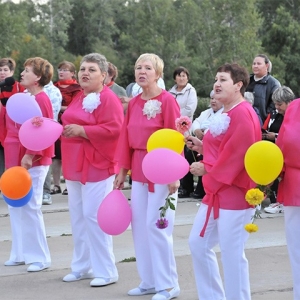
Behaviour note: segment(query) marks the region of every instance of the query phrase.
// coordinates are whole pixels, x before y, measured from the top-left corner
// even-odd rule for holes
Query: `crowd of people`
[[[129,297],[153,294],[152,300],[167,300],[179,297],[180,289],[173,247],[173,235],[175,210],[167,209],[166,214],[168,224],[162,229],[155,225],[158,211],[165,203],[165,199],[170,196],[174,199],[173,204],[177,207],[177,198],[191,197],[202,200],[190,234],[189,241],[198,295],[199,299],[251,299],[248,262],[244,249],[249,233],[243,228],[253,218],[254,208],[245,201],[245,192],[256,185],[245,172],[244,157],[248,148],[254,143],[264,139],[277,144],[283,152],[285,165],[280,176],[271,186],[270,206],[265,208],[266,213],[279,213],[284,211],[287,242],[294,283],[294,299],[300,299],[299,276],[300,264],[298,234],[300,222],[299,167],[297,161],[299,123],[298,118],[299,100],[293,101],[295,96],[289,87],[283,86],[271,74],[272,65],[268,57],[262,53],[254,57],[251,76],[245,68],[236,63],[227,63],[217,68],[209,107],[195,117],[198,101],[196,89],[190,84],[190,73],[186,67],[179,66],[173,71],[174,86],[167,91],[163,79],[164,62],[158,55],[146,53],[139,56],[134,65],[135,82],[124,88],[116,84],[119,69],[99,53],[90,53],[82,58],[78,72],[73,63],[64,60],[57,66],[58,80],[52,83],[53,67],[46,59],[35,57],[27,59],[19,82],[15,81],[13,85],[1,87],[0,98],[0,172],[14,166],[22,166],[28,170],[32,179],[32,199],[22,207],[8,207],[11,221],[12,245],[10,256],[4,266],[28,265],[27,272],[38,272],[50,267],[51,259],[47,243],[41,205],[52,203],[51,195],[62,193],[68,196],[68,201],[74,247],[70,273],[62,278],[65,283],[91,278],[90,287],[111,285],[119,280],[113,249],[112,238],[99,227],[97,220],[97,211],[104,198],[114,189],[122,189],[130,171],[132,189],[131,193],[132,233],[140,283],[128,292]],[[185,137],[185,147],[182,154],[190,165],[189,171],[183,178],[169,184],[156,184],[149,181],[142,172],[142,162],[147,153],[147,141],[151,134],[160,129],[176,129],[175,120],[181,116],[189,118],[192,125],[189,136]],[[41,151],[33,151],[25,148],[21,143],[18,136],[20,125],[11,120],[6,111],[6,103],[14,93],[29,93],[34,96],[43,116],[61,123],[63,127],[62,135],[53,145]],[[14,75],[15,60],[3,57],[0,61],[0,82]],[[213,248],[220,245],[224,277],[222,281],[217,260]],[[61,190],[61,174],[66,180],[66,190]]]

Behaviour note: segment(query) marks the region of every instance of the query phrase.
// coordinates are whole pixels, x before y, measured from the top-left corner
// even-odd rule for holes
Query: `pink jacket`
[[[176,118],[180,117],[180,109],[174,97],[167,91],[163,90],[161,94],[151,100],[157,100],[161,102],[161,112],[149,120],[147,118],[143,113],[143,109],[146,101],[141,98],[141,94],[137,96],[130,101],[121,134],[116,155],[120,167],[131,170],[132,180],[144,183],[149,183],[142,171],[142,162],[147,152],[146,145],[151,134],[160,129],[167,128],[174,129],[176,130],[175,122]]]
[[[205,135],[203,141],[203,161],[207,173],[202,178],[206,194],[202,202],[209,206],[208,215],[213,211],[215,220],[219,215],[219,208],[233,210],[239,210],[246,209],[250,207],[245,198],[246,192],[255,186],[255,183],[251,180],[246,171],[244,165],[244,157],[247,150],[251,145],[261,139],[261,133],[260,124],[256,114],[252,107],[245,100],[227,112],[230,119],[229,127],[225,133],[213,138],[209,130]],[[208,217],[206,223],[201,233],[203,235],[208,221]]]
[[[46,149],[41,151],[35,151],[29,150],[23,147],[20,142],[18,135],[21,125],[17,124],[11,120],[6,113],[6,127],[7,133],[4,141],[5,161],[5,167],[8,168],[15,166],[20,166],[21,160],[25,154],[30,154],[34,155],[33,162],[32,166],[49,165],[52,163],[52,158],[54,155],[54,145],[53,145]],[[37,102],[41,109],[42,113],[44,117],[53,119],[53,111],[51,102],[49,98],[46,93],[43,91],[34,96]]]
[[[284,166],[283,171],[280,177],[282,178],[279,184],[277,199],[279,202],[284,203],[285,206],[300,206],[300,160],[299,162],[300,144],[299,136],[300,130],[300,121],[299,117],[300,113],[300,99],[296,99],[290,103],[286,111],[283,122],[280,129],[276,143],[282,151],[284,158]]]
[[[71,138],[61,137],[62,155],[62,165],[64,177],[69,180],[75,181],[79,181],[84,184],[87,182],[95,182],[103,180],[118,172],[114,158],[117,143],[123,122],[124,118],[123,108],[119,99],[108,87],[104,86],[103,90],[100,93],[100,105],[91,113],[85,111],[82,106],[84,96],[83,92],[78,93],[62,115],[62,121],[64,126],[68,124],[77,124],[83,126],[88,138],[78,137]]]

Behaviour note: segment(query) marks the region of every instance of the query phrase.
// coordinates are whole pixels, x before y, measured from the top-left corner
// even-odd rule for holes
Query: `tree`
[[[116,1],[102,0],[91,0],[87,1],[77,0],[69,0],[73,7],[71,11],[73,18],[68,29],[69,41],[67,48],[70,52],[76,55],[84,55],[95,51],[95,46],[99,46],[99,42],[103,44],[107,47],[113,48],[113,40],[112,38],[118,30],[114,23],[114,18],[115,16],[113,12],[114,5],[118,5]]]
[[[61,60],[62,56],[65,52],[64,48],[65,48],[69,40],[68,31],[69,26],[72,19],[71,11],[72,7],[69,0],[59,1],[61,0],[48,0],[47,4],[39,4],[35,7],[37,7],[38,16],[37,20],[39,24],[39,27],[43,27],[42,28],[39,33],[35,31],[36,35],[44,36],[50,43],[50,56],[49,60],[54,62],[58,62],[58,60]]]
[[[227,62],[237,62],[246,67],[250,68],[254,56],[260,48],[260,41],[257,39],[256,34],[259,28],[261,21],[255,6],[256,0],[251,0],[244,2],[232,0],[225,1],[221,0],[195,0],[194,5],[190,9],[190,18],[194,20],[194,30],[190,33],[188,42],[191,46],[192,50],[191,56],[199,61],[199,69],[195,70],[198,77],[201,81],[198,91],[203,95],[208,95],[212,87],[215,74],[217,67]]]
[[[274,56],[278,61],[283,63],[283,66],[281,63],[281,70],[278,71],[282,78],[281,83],[290,87],[297,96],[300,96],[300,89],[298,79],[300,68],[299,64],[300,58],[300,37],[299,39],[300,26],[298,21],[300,17],[300,5],[299,1],[288,0],[290,1],[273,1],[271,5],[267,5],[267,1],[260,1],[259,6],[261,12],[266,14],[266,17],[263,23],[263,31],[261,31],[261,35],[263,46],[267,52]],[[274,63],[273,67],[279,69]]]

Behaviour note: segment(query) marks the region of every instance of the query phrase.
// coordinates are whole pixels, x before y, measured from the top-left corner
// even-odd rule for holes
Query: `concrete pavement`
[[[136,299],[151,300],[151,295],[139,297],[127,297],[127,291],[140,283],[135,262],[121,262],[123,259],[135,257],[130,228],[121,235],[114,237],[114,251],[119,272],[119,279],[118,283],[105,287],[97,288],[91,288],[88,280],[69,283],[62,282],[62,277],[68,273],[72,255],[72,243],[71,230],[66,196],[60,194],[52,196],[53,204],[42,207],[45,221],[48,240],[52,258],[51,268],[38,273],[26,273],[26,266],[6,267],[2,264],[8,259],[11,245],[11,238],[8,211],[5,202],[0,198],[0,300],[17,299],[40,299],[44,300],[69,299],[109,300]],[[283,214],[271,215],[262,213],[262,219],[257,220],[259,231],[251,235],[246,246],[246,252],[250,267],[251,292],[253,300],[292,300],[292,280],[285,239]],[[177,207],[174,234],[174,246],[181,290],[181,294],[178,299],[187,300],[196,300],[197,296],[188,242],[188,237],[197,209],[198,201],[187,199],[180,199]],[[125,190],[124,194],[129,197],[130,190]],[[217,247],[218,257],[221,256]]]

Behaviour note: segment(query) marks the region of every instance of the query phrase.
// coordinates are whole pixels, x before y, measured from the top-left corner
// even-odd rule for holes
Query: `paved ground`
[[[88,280],[71,283],[62,283],[62,277],[68,273],[72,254],[72,241],[67,202],[67,196],[55,195],[53,199],[53,205],[42,207],[44,214],[49,245],[52,257],[52,267],[39,273],[26,273],[26,266],[6,267],[2,264],[8,259],[11,245],[11,238],[8,211],[5,202],[0,198],[0,300],[17,299],[29,299],[56,300],[60,299],[73,300],[81,299],[98,300],[113,300],[132,299],[126,294],[129,289],[137,286],[139,282],[135,262],[120,262],[127,258],[134,257],[133,245],[130,228],[121,235],[114,237],[114,250],[120,277],[118,283],[103,288],[91,288]],[[260,228],[258,232],[251,235],[247,243],[247,248],[246,252],[250,265],[252,300],[292,300],[292,286],[291,271],[288,259],[284,230],[283,214],[271,215],[262,213],[262,219],[256,221]],[[174,246],[181,290],[181,296],[177,299],[188,300],[197,300],[197,295],[194,280],[191,259],[187,241],[193,220],[198,208],[198,201],[190,199],[180,199],[176,214],[176,222],[174,232]],[[132,298],[136,299],[151,300],[151,295]],[[129,197],[130,190],[125,190],[125,195]]]

